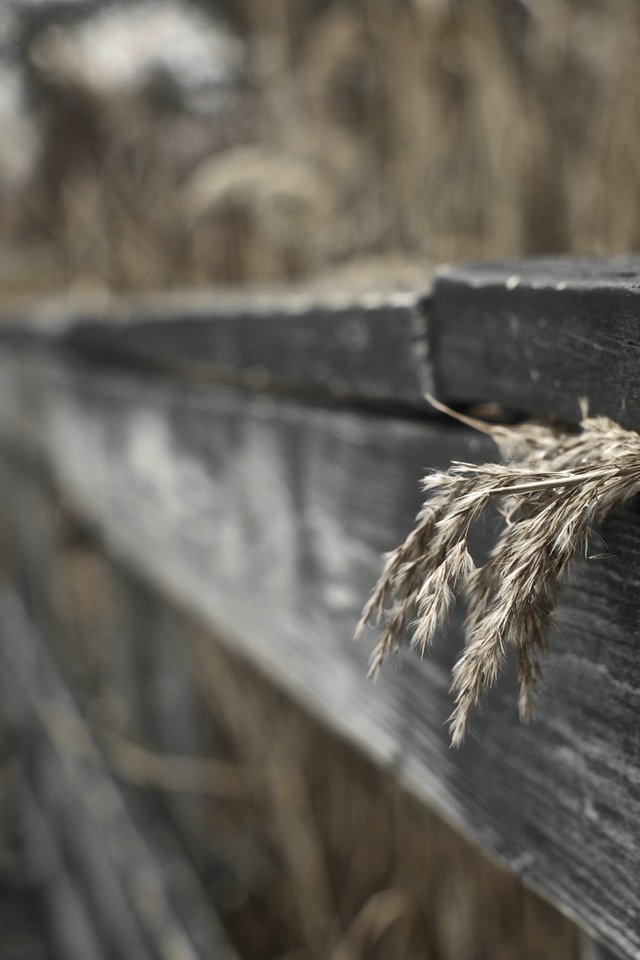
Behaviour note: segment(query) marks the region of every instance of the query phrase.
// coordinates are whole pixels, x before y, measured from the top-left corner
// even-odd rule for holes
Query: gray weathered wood
[[[424,393],[433,389],[427,352],[426,315],[422,301],[428,287],[423,291],[365,295],[296,294],[239,296],[221,294],[150,297],[129,301],[112,301],[100,311],[95,307],[42,307],[33,314],[5,320],[0,330],[0,339],[14,348],[49,344],[54,337],[87,357],[150,369],[179,370],[191,375],[257,389],[328,398],[336,402],[357,401],[425,409]]]
[[[495,402],[525,413],[539,412],[576,421],[580,418],[579,399],[587,398],[591,412],[610,416],[629,427],[640,426],[640,256],[613,258],[556,258],[508,261],[455,267],[441,271],[434,285],[429,333],[436,392],[441,399],[457,403]]]
[[[14,331],[3,337],[0,435],[3,445],[46,463],[81,516],[95,525],[107,546],[159,589],[205,619],[313,712],[361,747],[539,890],[572,913],[623,957],[640,958],[640,922],[636,889],[640,857],[635,839],[640,823],[639,653],[640,519],[635,505],[610,521],[604,535],[612,558],[579,564],[561,597],[538,717],[528,729],[517,724],[512,678],[504,678],[475,724],[477,734],[457,753],[449,751],[445,721],[450,709],[449,671],[461,639],[456,626],[425,663],[403,654],[401,672],[388,668],[376,687],[365,680],[369,646],[350,642],[357,614],[379,572],[379,555],[406,535],[418,505],[418,481],[424,468],[488,455],[486,441],[457,427],[384,415],[382,411],[420,407],[424,388],[453,403],[497,402],[513,409],[578,419],[578,398],[633,427],[640,423],[640,259],[524,262],[453,268],[438,279],[429,308],[416,298],[356,310],[356,318],[343,306],[317,312],[299,302],[288,311],[266,304],[170,307],[61,318],[53,335],[37,322],[27,336]],[[378,413],[338,410],[340,397],[377,405]],[[68,357],[53,359],[62,344]]]
[[[593,412],[607,414],[632,427],[640,421],[640,257],[525,259],[441,269],[430,296],[427,290],[364,297],[314,294],[187,295],[111,302],[102,306],[43,305],[30,316],[3,322],[0,339],[14,348],[63,342],[85,356],[141,368],[171,370],[252,389],[331,399],[335,402],[363,401],[393,408],[426,409],[423,393],[432,392],[451,404],[493,402],[524,413],[542,413],[577,421],[580,415],[579,401],[586,397]]]
[[[640,872],[640,854],[634,838],[640,823],[640,803],[635,786],[640,770],[640,664],[636,640],[640,575],[640,523],[635,508],[612,520],[604,533],[612,559],[581,564],[563,592],[537,720],[528,728],[517,723],[513,679],[502,681],[476,723],[476,733],[459,753],[449,749],[445,722],[450,709],[449,670],[461,638],[455,629],[424,663],[407,654],[399,671],[390,666],[376,686],[365,679],[369,645],[350,640],[357,614],[379,570],[379,555],[407,533],[419,502],[417,483],[425,467],[487,456],[486,441],[459,428],[310,407],[221,388],[205,390],[74,363],[55,368],[44,386],[42,440],[61,486],[85,517],[96,523],[108,546],[163,591],[226,632],[228,639],[321,718],[357,744],[533,885],[631,958],[640,956],[640,926],[635,882]]]

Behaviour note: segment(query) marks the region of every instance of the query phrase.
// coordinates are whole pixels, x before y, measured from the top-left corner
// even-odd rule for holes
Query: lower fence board
[[[58,838],[38,800],[25,781],[20,792],[20,808],[21,824],[26,841],[26,859],[30,874],[45,893],[52,939],[66,960],[107,960],[107,956],[97,937],[76,879],[70,873],[64,861],[59,847]]]
[[[222,960],[237,960],[238,955],[228,941],[210,903],[165,824],[160,844],[156,832],[150,844],[145,833],[154,827],[150,822],[143,829],[135,822],[91,732],[15,589],[4,584],[0,590],[0,658],[2,665],[3,718],[15,732],[23,725],[22,763],[25,770],[24,827],[31,844],[30,857],[34,871],[41,871],[41,880],[54,909],[67,911],[55,915],[57,938],[66,955],[102,959],[103,949],[108,956],[192,960],[213,956]]]
[[[640,854],[635,840],[640,822],[640,729],[640,661],[637,652],[640,521],[635,510],[613,519],[604,533],[612,558],[580,565],[564,591],[536,721],[527,728],[517,722],[513,679],[504,677],[475,724],[475,731],[461,751],[450,751],[445,720],[450,712],[449,671],[461,638],[456,627],[425,662],[405,653],[399,670],[390,664],[376,685],[365,679],[370,646],[350,639],[358,613],[379,572],[380,554],[406,536],[419,504],[418,482],[425,468],[491,455],[485,440],[456,427],[324,409],[218,388],[193,388],[179,382],[124,374],[77,363],[57,365],[47,380],[41,435],[61,488],[87,520],[96,524],[106,544],[160,589],[224,632],[232,643],[325,722],[357,744],[464,831],[628,958],[640,958],[640,924],[636,891]]]

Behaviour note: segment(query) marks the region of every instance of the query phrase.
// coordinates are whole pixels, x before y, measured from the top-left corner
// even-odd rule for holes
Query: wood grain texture
[[[96,523],[109,547],[163,591],[219,629],[277,683],[286,687],[312,712],[363,749],[489,851],[629,958],[640,958],[640,922],[636,889],[640,855],[635,839],[640,822],[640,728],[640,655],[637,642],[640,575],[640,517],[634,507],[610,522],[604,534],[612,558],[578,565],[562,596],[537,719],[529,728],[517,722],[514,678],[505,677],[476,722],[475,733],[460,752],[450,751],[445,721],[450,711],[449,670],[462,640],[456,628],[424,662],[405,654],[400,671],[389,666],[376,686],[365,679],[370,646],[350,640],[357,615],[380,569],[380,552],[395,545],[408,531],[419,503],[418,481],[425,468],[488,455],[485,440],[459,428],[309,407],[222,388],[203,389],[75,364],[53,369],[46,384],[42,437],[60,484],[87,518]]]
[[[627,427],[640,427],[640,257],[611,258],[556,258],[506,261],[499,263],[454,267],[440,272],[434,286],[430,330],[430,345],[437,396],[456,403],[495,402],[525,413],[539,412],[576,421],[580,418],[579,399],[587,398],[591,412],[611,416]]]
[[[179,370],[187,375],[263,391],[321,398],[338,403],[361,401],[392,409],[428,410],[423,393],[430,392],[451,403],[496,402],[519,412],[548,414],[574,421],[580,417],[579,400],[586,398],[593,413],[604,413],[631,427],[640,423],[640,257],[596,258],[529,258],[441,269],[429,296],[427,281],[423,290],[366,296],[318,295],[310,291],[279,295],[207,293],[113,300],[102,306],[47,305],[0,327],[0,341],[13,347],[65,344],[84,356],[145,369]]]
[[[425,663],[403,654],[401,670],[387,669],[376,687],[365,680],[369,646],[350,642],[354,623],[380,568],[379,554],[406,536],[418,506],[418,481],[425,468],[488,455],[485,442],[455,426],[338,409],[340,400],[372,403],[382,410],[420,408],[425,388],[452,403],[496,402],[520,411],[579,419],[578,399],[634,428],[640,423],[640,257],[614,260],[537,260],[454,268],[438,277],[428,311],[418,298],[319,309],[306,301],[291,301],[288,308],[245,301],[245,306],[187,302],[59,317],[55,337],[42,337],[40,320],[29,337],[3,335],[0,429],[3,444],[27,446],[53,467],[61,490],[100,531],[108,547],[158,588],[226,633],[230,641],[325,722],[353,741],[556,904],[563,905],[623,957],[640,959],[640,920],[636,887],[640,864],[636,838],[640,822],[640,654],[639,650],[640,516],[635,506],[611,520],[604,534],[611,558],[578,564],[561,597],[538,717],[528,729],[517,723],[513,678],[505,677],[476,722],[476,734],[459,753],[449,751],[445,721],[450,711],[449,671],[462,639],[456,626]],[[71,353],[67,361],[54,360],[54,339]]]
[[[124,364],[185,371],[192,377],[203,377],[250,388],[325,397],[335,401],[354,400],[425,409],[424,393],[432,389],[426,337],[426,319],[421,292],[398,293],[364,297],[335,296],[316,300],[310,295],[235,297],[211,294],[205,298],[185,297],[164,304],[158,299],[113,303],[105,315],[86,313],[72,315],[59,338],[83,355]]]

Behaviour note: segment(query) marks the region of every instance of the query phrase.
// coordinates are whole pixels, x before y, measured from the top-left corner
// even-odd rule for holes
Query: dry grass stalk
[[[457,593],[467,598],[466,645],[453,670],[452,692],[456,695],[450,729],[453,746],[462,743],[471,709],[495,682],[511,647],[517,652],[520,690],[519,708],[522,719],[529,719],[540,674],[540,656],[546,652],[550,621],[562,577],[575,555],[587,555],[591,536],[611,510],[640,492],[640,436],[603,417],[585,416],[577,433],[529,423],[517,426],[491,425],[452,413],[461,420],[493,437],[505,460],[501,464],[453,463],[447,472],[433,472],[421,482],[427,498],[406,541],[386,556],[384,570],[363,612],[357,632],[361,633],[367,624],[383,626],[372,658],[370,674],[375,675],[392,650],[398,647],[408,627],[411,634],[410,644],[424,654],[439,629],[445,624]],[[487,562],[477,567],[468,550],[469,532],[488,506],[497,500],[505,523]]]

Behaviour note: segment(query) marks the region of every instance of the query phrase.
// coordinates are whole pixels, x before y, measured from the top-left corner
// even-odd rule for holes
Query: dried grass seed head
[[[376,673],[393,649],[399,646],[408,630],[411,645],[424,654],[448,619],[457,594],[467,599],[466,644],[453,670],[454,709],[450,719],[452,744],[462,743],[471,710],[496,680],[512,647],[516,651],[520,689],[519,708],[522,719],[530,717],[541,672],[540,658],[546,651],[551,618],[562,578],[576,554],[586,554],[589,539],[610,511],[640,491],[640,436],[605,417],[585,417],[576,432],[536,423],[511,426],[488,424],[451,411],[431,398],[434,407],[491,436],[498,446],[506,462],[477,465],[455,461],[446,472],[431,472],[420,484],[427,497],[413,529],[402,545],[387,555],[382,573],[356,629],[360,634],[368,623],[383,627],[371,660],[371,673]],[[469,533],[489,505],[497,501],[504,523],[487,561],[476,568],[469,549]]]

